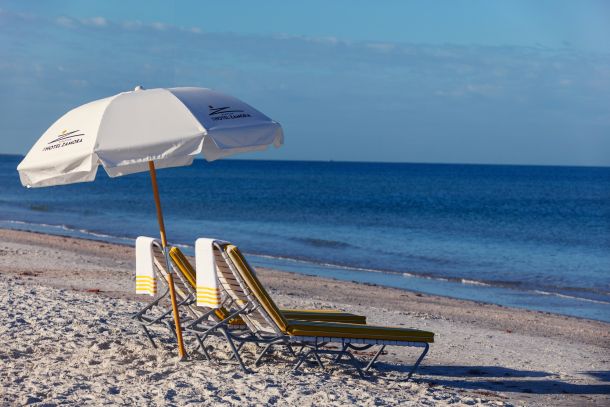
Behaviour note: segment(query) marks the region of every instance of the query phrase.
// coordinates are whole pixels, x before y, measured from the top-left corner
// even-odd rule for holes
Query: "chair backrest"
[[[165,257],[162,246],[157,242],[153,242],[153,259],[154,271],[156,275],[161,282],[166,288],[168,285],[168,277],[167,279],[168,272],[166,264]],[[178,295],[185,295],[183,291]]]
[[[179,277],[174,279],[174,285],[177,301],[180,303],[186,301],[186,310],[192,317],[196,318],[198,314],[190,304],[191,300],[195,298],[195,290],[189,283],[186,278],[179,269],[179,263],[175,260],[176,254],[181,255],[184,259],[184,256],[177,247],[172,247],[170,250],[170,265],[175,276]],[[153,259],[155,272],[164,285],[168,288],[168,274],[167,265],[164,252],[162,246],[156,242],[153,245]],[[174,256],[171,255],[173,251]]]
[[[262,331],[262,332],[280,334],[286,332],[287,322],[263,286],[258,279],[254,270],[247,262],[237,247],[230,244],[224,244],[219,247],[224,261],[221,262],[217,260],[219,281],[225,290],[235,301],[237,305],[248,306],[246,312],[242,317],[250,329],[255,332]]]
[[[196,297],[196,271],[192,266],[188,259],[179,248],[173,246],[170,250],[170,257],[176,268],[175,270],[182,279],[184,284],[188,286],[188,291]],[[223,305],[230,306],[230,301],[225,301],[228,297],[227,293],[221,290],[221,302],[222,306],[214,310],[214,315],[209,315],[218,321],[223,320],[230,316],[231,312]],[[225,261],[220,252],[219,247],[214,246],[214,256],[218,267],[227,267]],[[241,321],[235,319],[230,322],[235,325],[241,324]],[[199,308],[198,306],[194,305],[190,308]]]
[[[182,276],[190,286],[193,290],[196,286],[196,271],[195,271],[186,257],[178,247],[172,247],[169,252],[171,259],[178,270]]]

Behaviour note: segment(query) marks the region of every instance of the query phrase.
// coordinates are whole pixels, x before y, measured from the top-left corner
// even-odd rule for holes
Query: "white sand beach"
[[[367,315],[369,323],[419,328],[436,332],[435,341],[413,382],[402,381],[415,357],[414,349],[389,348],[371,379],[361,379],[352,368],[330,365],[324,370],[310,365],[297,375],[289,373],[289,364],[281,360],[269,361],[247,375],[228,359],[222,342],[214,342],[218,363],[210,363],[197,356],[179,363],[174,344],[167,332],[160,331],[166,339],[161,350],[153,348],[130,317],[148,298],[134,296],[134,251],[132,247],[27,232],[0,230],[0,331],[0,405],[195,405],[358,405],[610,405],[610,324],[545,313],[452,299],[369,285],[343,282],[264,269],[257,271],[278,304],[285,307],[334,308]],[[245,349],[246,359],[252,362],[252,350]]]

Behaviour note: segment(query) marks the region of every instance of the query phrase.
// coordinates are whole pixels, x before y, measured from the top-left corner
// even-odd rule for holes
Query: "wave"
[[[482,281],[467,279],[460,279],[462,284],[480,286],[493,286],[490,284]]]
[[[451,283],[469,286],[474,286],[517,291],[527,293],[534,295],[544,295],[555,296],[567,299],[600,304],[610,304],[610,301],[585,297],[586,293],[601,296],[610,297],[610,292],[604,290],[582,287],[566,287],[562,286],[550,287],[546,287],[548,290],[542,290],[527,286],[520,282],[508,281],[486,280],[479,280],[467,278],[441,276],[423,273],[411,272],[399,272],[391,270],[357,267],[333,263],[323,262],[319,262],[282,256],[278,256],[256,253],[247,253],[261,258],[299,264],[305,266],[310,266],[342,270],[347,271],[401,275],[405,278],[412,278],[436,281],[440,283]],[[583,293],[583,296],[565,294],[563,291],[578,291]]]
[[[562,298],[570,299],[588,302],[600,304],[606,304],[610,305],[610,301],[599,300],[597,299],[586,298],[555,292],[551,292],[539,290],[533,290],[534,293],[547,296],[554,296]]]
[[[397,272],[387,270],[367,268],[353,266],[343,265],[335,263],[322,262],[318,262],[313,260],[284,256],[272,255],[255,252],[250,252],[245,254],[250,254],[258,257],[263,258],[274,260],[279,260],[294,263],[309,265],[316,267],[323,267],[339,269],[351,271],[369,272],[378,273],[388,273],[397,274]]]

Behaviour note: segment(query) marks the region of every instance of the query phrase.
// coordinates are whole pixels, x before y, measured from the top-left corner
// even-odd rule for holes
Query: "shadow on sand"
[[[593,377],[598,383],[588,384],[571,383],[563,381],[555,374],[542,371],[519,370],[498,366],[421,366],[418,374],[425,377],[425,381],[432,385],[440,385],[468,390],[481,390],[522,393],[545,394],[610,394],[610,371],[593,371],[581,372],[581,374]],[[385,365],[379,362],[379,369],[392,369],[408,371],[408,367],[399,367],[395,365]]]

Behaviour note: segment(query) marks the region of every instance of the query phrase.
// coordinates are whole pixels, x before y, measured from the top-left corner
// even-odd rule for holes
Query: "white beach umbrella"
[[[52,125],[35,144],[17,168],[23,185],[30,187],[57,185],[94,180],[98,165],[102,165],[110,177],[114,177],[148,170],[148,161],[154,161],[156,167],[161,168],[190,165],[195,157],[202,152],[208,161],[238,153],[266,149],[271,143],[278,147],[283,143],[283,133],[280,125],[247,104],[235,98],[209,89],[199,88],[177,88],[144,90],[139,87],[135,90],[91,102],[71,110]]]
[[[138,172],[149,171],[151,175],[162,244],[165,252],[168,269],[170,271],[166,236],[154,169],[189,165],[200,152],[209,161],[238,153],[262,150],[272,144],[279,148],[283,143],[283,132],[280,125],[241,100],[209,89],[191,87],[145,90],[137,86],[135,90],[91,102],[71,110],[53,124],[34,145],[17,168],[23,186],[38,187],[93,181],[100,163],[111,178]],[[170,273],[170,290],[177,333],[180,356],[185,356],[172,278]]]

